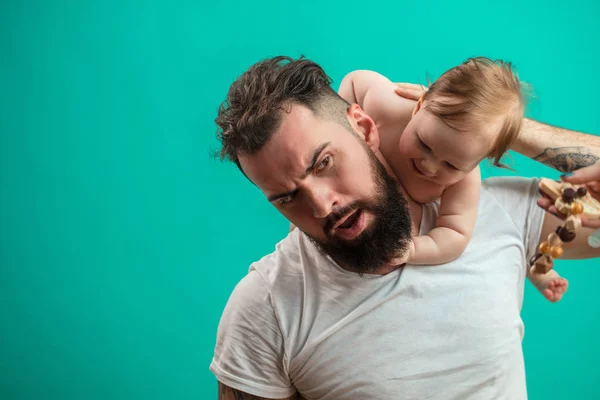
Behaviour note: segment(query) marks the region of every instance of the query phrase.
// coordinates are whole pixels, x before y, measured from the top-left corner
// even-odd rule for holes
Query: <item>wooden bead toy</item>
[[[586,188],[582,186],[579,187],[565,182],[558,184],[552,184],[545,180],[540,183],[540,189],[554,200],[554,205],[559,212],[567,217],[562,226],[558,226],[555,232],[551,233],[546,240],[540,244],[539,251],[530,259],[531,273],[542,274],[548,273],[553,267],[553,260],[561,257],[563,254],[562,244],[573,241],[576,236],[576,232],[581,226],[581,216],[586,210],[584,202],[589,206],[589,201]]]

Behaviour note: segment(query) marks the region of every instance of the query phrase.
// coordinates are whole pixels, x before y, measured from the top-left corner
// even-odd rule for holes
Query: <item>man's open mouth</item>
[[[349,214],[344,218],[343,218],[335,225],[331,231],[331,235],[332,235],[344,240],[351,240],[355,238],[362,232],[365,227],[366,222],[365,218],[365,214],[362,209],[357,209]]]
[[[356,222],[358,219],[360,215],[360,210],[356,210],[350,214],[345,220],[345,221],[337,226],[336,229],[348,229],[352,227]]]

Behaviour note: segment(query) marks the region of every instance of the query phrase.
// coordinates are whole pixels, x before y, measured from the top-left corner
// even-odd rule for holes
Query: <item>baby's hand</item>
[[[428,88],[424,86],[418,84],[406,83],[396,83],[396,88],[395,90],[396,94],[407,99],[416,101],[420,99],[427,90]]]

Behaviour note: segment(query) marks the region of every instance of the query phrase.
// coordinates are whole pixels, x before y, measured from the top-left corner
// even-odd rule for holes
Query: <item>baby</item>
[[[355,71],[347,75],[341,83],[339,94],[350,103],[358,103],[374,120],[378,128],[380,139],[380,150],[409,195],[418,202],[425,203],[440,199],[440,208],[436,227],[424,235],[413,238],[408,263],[429,265],[446,263],[460,256],[468,245],[477,217],[481,180],[478,164],[485,158],[491,158],[495,166],[502,166],[500,160],[515,141],[521,130],[525,104],[520,81],[513,72],[509,63],[481,58],[472,58],[442,74],[415,103],[398,96],[395,91],[396,85],[381,75],[370,71]],[[551,301],[559,301],[566,290],[568,282],[552,270],[544,275],[529,275],[530,281]],[[399,133],[398,126],[405,128]]]

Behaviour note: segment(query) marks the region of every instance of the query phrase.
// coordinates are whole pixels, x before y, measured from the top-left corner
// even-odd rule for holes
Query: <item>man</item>
[[[411,235],[429,230],[435,224],[436,204],[419,205],[404,195],[403,188],[395,182],[379,149],[378,126],[357,104],[347,104],[330,87],[330,80],[319,66],[309,60],[278,57],[254,65],[232,85],[217,118],[223,155],[233,161],[287,219],[299,227],[278,244],[275,251],[254,264],[232,293],[221,320],[211,369],[218,379],[220,399],[260,398],[277,399],[401,399],[527,398],[521,341],[524,328],[520,316],[527,259],[535,253],[538,244],[561,222],[536,205],[537,181],[524,179],[489,179],[483,184],[477,224],[469,245],[459,260],[433,267],[402,265]],[[549,145],[546,137],[557,139],[552,128],[528,121],[526,132],[515,148],[528,155]],[[564,246],[564,257],[598,257],[600,252],[585,245],[586,232],[581,231],[576,240]],[[580,133],[569,136],[569,144],[589,138]],[[390,122],[399,110],[390,111]]]

